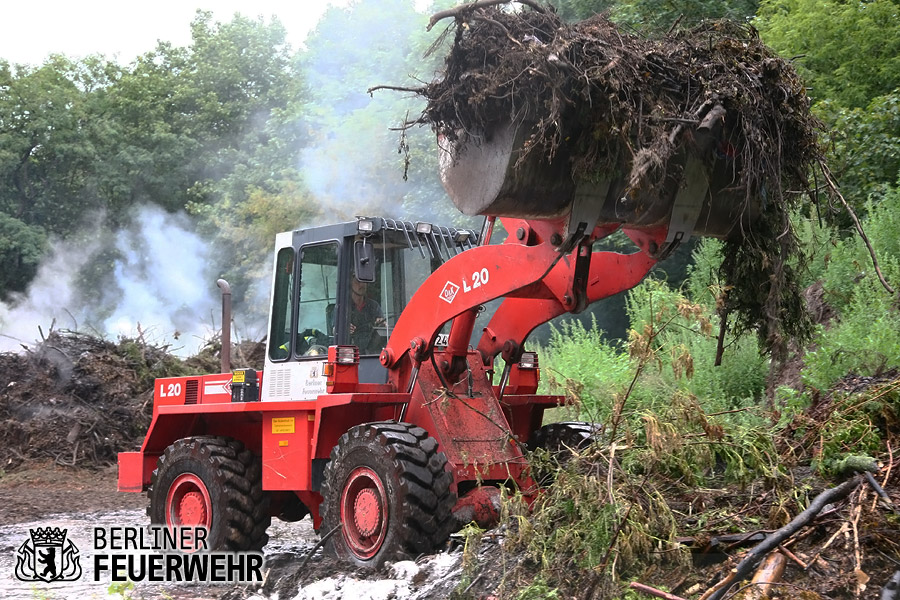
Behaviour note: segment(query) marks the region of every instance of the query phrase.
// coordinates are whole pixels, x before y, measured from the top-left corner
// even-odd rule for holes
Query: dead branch
[[[863,476],[858,475],[837,486],[824,491],[814,498],[807,509],[803,511],[789,523],[775,532],[751,550],[743,560],[729,573],[727,577],[711,588],[701,596],[700,600],[720,600],[732,585],[746,577],[763,558],[789,537],[812,520],[828,504],[844,498],[860,485]]]
[[[849,526],[849,522],[844,521],[841,526],[826,542],[817,552],[808,564],[808,568],[813,566],[824,551],[828,549],[837,537],[848,532]]]
[[[343,522],[341,522],[331,530],[321,537],[319,541],[309,552],[299,566],[299,571],[303,569],[318,549],[322,547],[329,539],[343,527]]]
[[[809,567],[805,562],[783,545],[779,545],[778,550],[788,558],[795,562],[801,569],[805,570]]]
[[[461,5],[435,13],[430,19],[425,31],[430,31],[437,22],[446,18],[459,16],[473,11],[477,9],[508,3],[515,1],[528,6],[537,12],[544,13],[545,9],[532,0],[478,0],[478,1]]]
[[[878,497],[880,497],[889,509],[896,511],[891,498],[880,484],[875,480],[873,475],[869,471],[865,471],[863,474],[869,484],[876,493]]]
[[[628,586],[645,594],[661,598],[665,600],[685,600],[682,597],[636,582],[633,582]]]
[[[841,202],[850,215],[860,236],[867,248],[870,255],[873,266],[882,285],[891,295],[896,293],[892,286],[886,280],[883,275],[874,250],[868,238],[863,229],[856,213],[844,198],[834,180],[830,171],[823,161],[819,163],[827,183],[832,192]]]
[[[864,494],[866,490],[862,487],[858,500],[854,505],[851,511],[851,523],[853,538],[853,543],[855,566],[854,572],[856,579],[856,585],[855,594],[858,599],[865,590],[870,577],[862,570],[860,546],[859,543],[859,530],[858,525],[861,517]]]
[[[371,96],[375,91],[382,90],[386,90],[404,92],[409,92],[413,93],[420,94],[422,90],[421,88],[415,88],[399,86],[382,85],[379,85],[368,88],[366,93]]]
[[[890,478],[891,472],[893,465],[893,452],[890,437],[887,441],[888,460],[886,468],[886,472],[884,477],[882,481],[882,487],[886,486]],[[874,509],[874,503],[873,505],[873,511]]]

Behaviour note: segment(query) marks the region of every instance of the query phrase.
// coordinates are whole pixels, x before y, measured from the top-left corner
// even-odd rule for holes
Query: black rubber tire
[[[239,441],[224,437],[199,436],[178,440],[168,447],[158,460],[157,468],[153,472],[148,493],[150,504],[147,511],[152,523],[166,525],[166,501],[169,490],[179,477],[186,474],[193,475],[202,482],[208,492],[211,523],[207,533],[207,549],[229,551],[260,551],[268,540],[267,530],[271,522],[269,511],[269,496],[262,489],[261,461]]]
[[[539,449],[546,450],[549,454],[549,458],[558,465],[563,465],[579,451],[584,449],[596,440],[602,428],[600,424],[584,422],[558,422],[545,425],[533,433],[526,444],[527,450],[534,452]],[[533,476],[538,484],[545,487],[554,482],[556,469],[552,465],[548,468],[542,468],[535,464]]]
[[[324,473],[321,535],[326,535],[341,524],[341,506],[345,489],[349,498],[354,498],[352,475],[363,471],[365,479],[379,480],[384,492],[384,505],[380,505],[379,522],[375,528],[382,541],[373,541],[367,551],[357,551],[349,540],[357,531],[354,524],[343,526],[329,538],[325,546],[332,554],[363,568],[378,568],[386,561],[413,557],[433,552],[446,543],[455,524],[451,514],[457,498],[451,490],[452,475],[446,468],[447,458],[438,448],[438,443],[423,428],[406,423],[388,421],[369,423],[354,427],[342,436],[332,452]]]
[[[277,516],[278,519],[285,522],[296,522],[301,520],[305,517],[310,514],[309,510],[295,494],[288,491],[280,504]]]

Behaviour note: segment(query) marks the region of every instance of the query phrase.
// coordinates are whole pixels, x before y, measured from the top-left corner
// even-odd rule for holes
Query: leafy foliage
[[[864,212],[866,200],[879,196],[900,177],[900,88],[886,95],[875,97],[865,108],[842,108],[836,102],[824,101],[818,107],[822,115],[832,126],[828,133],[831,168],[839,179],[842,193],[858,212]]]
[[[853,237],[832,241],[829,252],[822,257],[825,297],[838,316],[836,322],[821,325],[814,340],[814,348],[805,356],[804,383],[818,390],[826,390],[845,374],[875,375],[900,366],[900,316],[896,309],[896,298],[887,293],[875,276],[867,250],[860,239]],[[900,281],[900,188],[892,187],[881,197],[879,202],[870,201],[867,205],[869,215],[864,224],[867,234],[878,253],[879,262],[886,278],[891,281]]]
[[[0,211],[7,228],[20,223],[8,239],[4,253],[21,257],[0,286],[0,295],[26,286],[47,246],[34,241],[37,231],[66,239],[76,238],[87,223],[113,231],[128,226],[139,205],[157,205],[172,213],[189,209],[210,234],[222,267],[240,294],[246,282],[235,251],[256,259],[271,243],[270,226],[276,217],[284,218],[281,228],[296,226],[318,210],[303,189],[297,158],[307,135],[298,122],[302,114],[302,81],[281,23],[235,17],[229,23],[214,23],[210,13],[199,13],[192,24],[193,43],[184,49],[163,43],[125,67],[95,56],[76,62],[57,55],[38,67],[10,67],[0,61]],[[116,254],[109,242],[88,262],[80,279],[87,291],[104,289]],[[286,206],[306,205],[302,211],[280,210],[267,225],[246,226],[246,220],[260,214],[259,195],[284,195],[299,198]],[[229,237],[240,232],[240,241]]]
[[[41,228],[28,225],[13,217],[0,213],[0,262],[3,266],[0,276],[0,291],[6,293],[24,290],[28,282],[34,277],[47,244],[46,236]]]
[[[633,365],[627,355],[606,341],[602,332],[596,326],[595,320],[589,329],[577,320],[562,320],[559,326],[551,325],[551,335],[547,346],[541,349],[540,361],[542,366],[543,381],[550,393],[563,393],[569,402],[578,406],[592,420],[600,422],[608,420],[612,407],[614,395],[628,384]]]
[[[644,30],[668,30],[677,22],[687,25],[694,25],[705,19],[717,19],[726,18],[741,21],[755,15],[758,5],[758,0],[741,0],[730,2],[720,2],[713,0],[685,0],[662,3],[652,0],[555,0],[550,2],[556,7],[561,17],[569,21],[582,20],[597,14],[608,13],[611,19],[622,25]]]
[[[379,213],[392,218],[414,213],[418,218],[451,221],[461,218],[444,199],[438,178],[437,159],[433,135],[424,128],[412,128],[400,133],[409,117],[421,111],[421,101],[406,94],[368,90],[379,85],[404,86],[411,79],[432,78],[438,55],[424,56],[435,35],[425,36],[426,15],[416,11],[412,0],[362,0],[344,8],[330,7],[308,39],[301,63],[309,83],[307,102],[311,107],[309,121],[311,143],[302,158],[310,187],[325,204],[354,214]],[[411,159],[407,172],[407,151]]]
[[[874,98],[888,94],[900,86],[900,22],[896,0],[873,0],[862,2],[846,2],[839,0],[762,0],[755,22],[767,43],[786,57],[803,56],[797,63],[797,68],[811,87],[811,94],[815,100],[830,100],[849,108],[864,108]]]

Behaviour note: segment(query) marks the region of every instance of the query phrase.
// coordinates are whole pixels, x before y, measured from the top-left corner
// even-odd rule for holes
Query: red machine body
[[[653,254],[665,243],[667,227],[624,231],[639,247],[636,253],[591,252],[593,242],[619,229],[618,225],[595,226],[566,217],[547,220],[502,219],[508,236],[503,244],[489,245],[491,218],[476,246],[474,232],[377,219],[280,234],[277,244],[266,367],[262,370],[157,380],[152,423],[140,451],[119,454],[119,490],[150,493],[152,520],[172,525],[195,524],[209,527],[224,548],[259,548],[265,541],[264,529],[272,515],[291,520],[310,514],[317,529],[344,528],[331,549],[361,565],[376,565],[398,554],[428,551],[468,518],[487,520],[483,508],[495,501],[497,489],[513,485],[529,496],[536,492],[524,450],[542,424],[545,409],[561,404],[563,397],[538,394],[539,376],[535,358],[522,350],[527,336],[541,323],[637,285],[657,261]],[[349,277],[368,279],[367,266],[376,262],[382,277],[378,295],[390,328],[378,353],[352,345]],[[243,535],[235,537],[224,523],[228,503],[248,505]],[[389,254],[400,248],[419,252],[430,267],[421,282],[411,282],[415,264]],[[478,314],[490,301],[500,301],[489,316]],[[237,484],[218,473],[234,469]],[[498,355],[505,363],[501,374],[493,370]],[[402,286],[415,291],[402,299]]]

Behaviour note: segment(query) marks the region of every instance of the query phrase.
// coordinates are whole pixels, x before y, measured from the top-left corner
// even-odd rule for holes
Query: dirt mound
[[[117,452],[138,448],[148,427],[152,411],[153,382],[154,378],[218,372],[220,368],[218,349],[211,345],[192,358],[182,359],[170,354],[167,347],[152,346],[140,339],[123,338],[116,343],[85,334],[68,331],[53,331],[40,344],[21,353],[0,353],[0,468],[10,471],[34,461],[51,460],[63,466],[98,467],[115,462]],[[248,361],[261,361],[260,343],[244,343],[234,349],[233,355],[248,366],[262,366]]]

